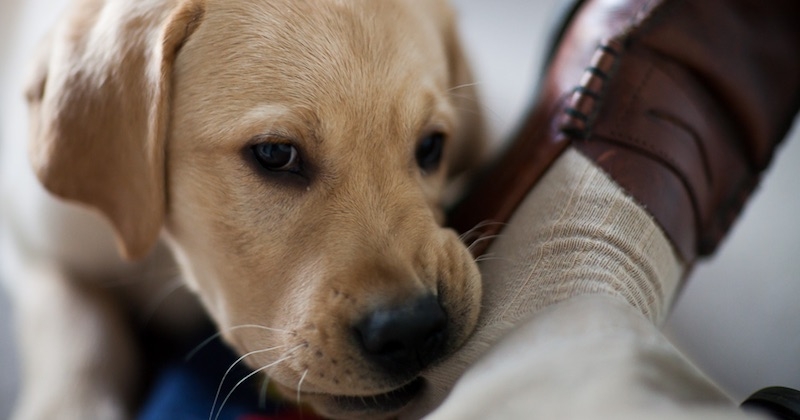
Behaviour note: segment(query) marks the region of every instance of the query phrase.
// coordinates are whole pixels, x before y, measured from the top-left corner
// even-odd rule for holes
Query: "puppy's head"
[[[133,258],[145,254],[163,229],[191,288],[196,291],[224,335],[250,366],[266,373],[289,395],[298,395],[330,416],[388,415],[405,405],[419,388],[418,372],[460,345],[475,325],[480,299],[479,275],[469,253],[451,230],[442,228],[441,198],[448,178],[475,163],[479,150],[476,104],[456,38],[450,10],[441,1],[393,0],[312,1],[260,0],[241,2],[188,0],[183,2],[84,2],[54,37],[51,52],[30,92],[33,121],[33,163],[46,187],[57,195],[93,206],[107,216],[117,231],[123,253]]]

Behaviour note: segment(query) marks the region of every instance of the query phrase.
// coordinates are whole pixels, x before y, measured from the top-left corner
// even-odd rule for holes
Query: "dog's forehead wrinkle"
[[[211,7],[204,23],[179,56],[179,79],[189,77],[184,84],[191,91],[181,103],[189,114],[204,112],[212,117],[205,126],[210,137],[225,137],[220,127],[237,116],[235,110],[254,106],[252,99],[259,96],[264,103],[287,103],[318,110],[319,120],[360,122],[361,126],[355,129],[373,128],[373,145],[366,141],[361,144],[377,151],[386,146],[380,141],[397,136],[389,130],[380,130],[380,119],[395,118],[409,126],[413,126],[409,114],[413,110],[427,107],[407,101],[400,103],[396,98],[410,95],[404,87],[413,86],[415,90],[444,90],[448,73],[437,55],[444,55],[443,51],[430,56],[431,45],[437,45],[436,39],[407,40],[413,31],[386,31],[380,22],[372,22],[364,10],[376,7],[392,7],[393,1],[379,2],[290,2],[223,2]],[[194,90],[198,78],[215,80],[210,89]],[[238,16],[247,13],[253,15],[239,20],[235,28],[226,27],[223,22],[229,23],[231,14]],[[318,139],[345,129],[323,130]],[[413,19],[413,13],[404,12],[395,18]],[[424,40],[425,48],[413,47]],[[325,86],[325,95],[320,95],[320,86]],[[419,127],[407,127],[405,131],[421,129]],[[216,107],[220,103],[227,103],[227,107]],[[431,30],[431,37],[440,35]],[[363,32],[353,37],[353,31]],[[381,6],[372,3],[387,3]]]
[[[368,82],[370,91],[386,87],[384,82],[377,81],[375,76],[383,74],[387,80],[403,75],[396,68],[408,68],[397,64],[410,61],[431,67],[442,61],[419,56],[432,48],[413,48],[415,44],[422,42],[436,44],[432,39],[404,39],[410,37],[421,38],[411,31],[385,31],[385,24],[405,24],[411,17],[392,1],[340,2],[319,2],[278,2],[242,4],[232,2],[216,6],[223,10],[215,14],[213,9],[208,12],[206,31],[210,46],[217,45],[217,55],[224,64],[235,60],[245,66],[249,65],[255,75],[261,67],[271,77],[277,75],[301,89],[312,81],[316,85],[332,86]],[[394,6],[398,11],[392,15],[401,23],[375,20],[373,15],[363,16],[367,10]],[[235,14],[247,17],[238,19],[240,28],[216,27],[222,25],[221,21],[230,22],[230,18],[215,17]],[[385,16],[387,13],[372,13],[376,16]],[[432,30],[428,38],[438,35]],[[249,17],[244,10],[252,10]],[[446,78],[446,69],[440,75]]]

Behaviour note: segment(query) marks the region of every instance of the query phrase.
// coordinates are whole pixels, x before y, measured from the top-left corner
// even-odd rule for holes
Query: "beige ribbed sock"
[[[593,163],[578,152],[571,149],[563,154],[529,194],[481,260],[484,288],[483,309],[476,332],[458,353],[426,374],[429,385],[422,402],[411,417],[419,416],[440,404],[463,373],[512,329],[533,319],[544,309],[579,296],[606,296],[626,307],[634,308],[631,312],[654,330],[646,333],[660,335],[655,327],[663,322],[685,269],[666,238],[649,214],[624,193],[621,188]],[[677,351],[665,339],[662,345],[666,352],[679,358]],[[687,375],[702,377],[686,362]],[[540,332],[548,327],[546,323],[537,327],[540,341],[546,343]],[[710,393],[725,400],[714,387],[710,386]],[[623,325],[612,320],[602,325]],[[507,360],[508,367],[514,369],[514,360]]]
[[[576,295],[601,293],[620,297],[626,300],[656,324],[662,323],[683,272],[683,267],[667,239],[648,213],[623,192],[619,186],[580,153],[570,149],[562,155],[525,200],[488,252],[481,267],[486,287],[484,325],[515,321],[544,307]]]

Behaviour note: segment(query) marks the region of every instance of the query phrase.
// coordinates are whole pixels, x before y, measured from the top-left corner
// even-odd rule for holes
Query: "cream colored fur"
[[[281,389],[331,416],[386,415],[391,413],[349,413],[335,405],[333,395],[372,396],[404,385],[371,367],[353,348],[350,325],[376,307],[397,304],[427,292],[437,293],[450,316],[453,351],[475,327],[480,301],[480,277],[472,258],[453,231],[441,228],[441,202],[447,179],[475,165],[481,153],[480,122],[469,74],[456,38],[452,11],[440,0],[242,0],[76,0],[42,47],[27,95],[30,106],[30,158],[37,177],[48,193],[30,182],[13,186],[4,220],[11,233],[3,266],[17,309],[24,360],[23,392],[16,418],[123,418],[131,414],[130,399],[136,389],[139,363],[126,317],[129,312],[142,314],[159,293],[175,288],[178,271],[158,239],[164,237],[183,279],[223,333],[225,340],[240,354],[273,348],[244,358],[249,367],[264,370]],[[308,177],[275,176],[256,169],[248,152],[253,144],[265,141],[289,142],[301,150]],[[425,174],[415,165],[414,150],[421,137],[434,130],[447,134],[444,163],[439,170]],[[159,311],[156,322],[179,334],[198,313],[192,299],[176,297],[168,309]],[[121,254],[139,264],[125,263],[112,253],[112,233]]]

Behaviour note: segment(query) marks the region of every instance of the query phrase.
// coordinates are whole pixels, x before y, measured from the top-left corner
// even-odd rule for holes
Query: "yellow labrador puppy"
[[[24,385],[17,418],[123,418],[129,415],[140,366],[128,318],[147,309],[161,291],[169,290],[169,258],[158,243],[163,238],[185,282],[220,329],[223,336],[249,366],[270,376],[280,389],[332,417],[384,417],[399,412],[421,388],[420,371],[455,350],[471,332],[479,312],[480,278],[473,260],[454,232],[442,227],[441,197],[449,179],[475,164],[482,149],[479,118],[469,73],[456,37],[453,14],[445,0],[77,0],[42,47],[27,95],[31,111],[29,157],[42,191],[19,177],[5,197],[9,245],[2,264],[18,311]],[[184,328],[177,318],[194,318],[191,304],[172,303],[158,313],[175,335]],[[126,259],[145,261],[129,265],[112,255],[111,236]]]

